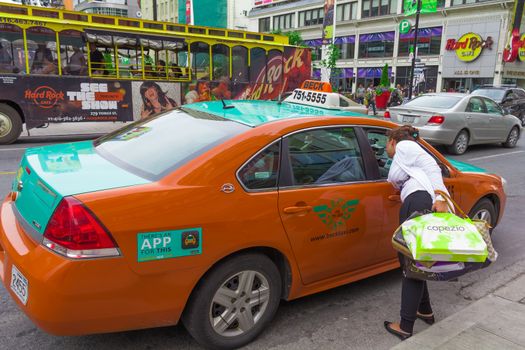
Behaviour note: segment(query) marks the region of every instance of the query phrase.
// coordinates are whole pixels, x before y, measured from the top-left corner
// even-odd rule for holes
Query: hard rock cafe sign
[[[503,58],[504,62],[513,62],[517,59],[520,61],[525,62],[525,33],[520,35],[519,30],[516,29],[512,31],[511,36],[509,43],[503,52]]]
[[[454,51],[459,59],[464,62],[471,62],[478,58],[482,54],[483,49],[487,49],[492,50],[493,40],[491,36],[488,36],[484,41],[479,34],[473,33],[466,33],[457,40],[455,39],[448,39],[446,45],[446,50],[450,51]]]

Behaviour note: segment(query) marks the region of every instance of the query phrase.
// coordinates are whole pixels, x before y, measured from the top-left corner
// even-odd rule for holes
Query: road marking
[[[16,171],[0,171],[0,175],[11,175],[16,174]]]
[[[30,147],[25,147],[23,148],[4,148],[0,149],[0,151],[8,151],[21,150],[25,150],[29,148]]]
[[[525,153],[525,151],[521,150],[523,151],[516,151],[505,153],[493,155],[480,157],[472,158],[468,159],[468,161],[474,161],[479,160],[486,159],[503,156],[514,154],[523,153]]]

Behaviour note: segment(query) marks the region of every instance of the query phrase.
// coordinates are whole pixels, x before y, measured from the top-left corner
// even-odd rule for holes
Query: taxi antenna
[[[221,98],[221,101],[223,105],[223,109],[228,109],[235,108],[235,106],[231,105],[227,105],[224,100],[224,99]]]

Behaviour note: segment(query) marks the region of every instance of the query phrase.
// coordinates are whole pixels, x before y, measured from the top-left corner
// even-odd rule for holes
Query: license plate
[[[27,304],[28,296],[28,281],[17,268],[13,265],[12,267],[11,282],[10,286],[11,290],[15,293],[22,303],[25,305]]]
[[[415,117],[404,116],[403,118],[403,122],[408,123],[413,123],[415,121]]]

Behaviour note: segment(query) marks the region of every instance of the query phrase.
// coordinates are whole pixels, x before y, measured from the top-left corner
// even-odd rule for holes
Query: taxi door
[[[366,176],[366,171],[354,128],[350,127],[324,127],[310,129],[287,136],[283,140],[283,156],[279,192],[279,212],[300,269],[303,282],[307,284],[367,267],[375,258],[375,251],[382,224],[382,205],[380,196],[369,193],[371,188]]]

